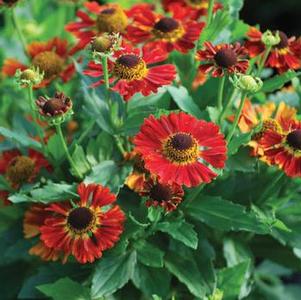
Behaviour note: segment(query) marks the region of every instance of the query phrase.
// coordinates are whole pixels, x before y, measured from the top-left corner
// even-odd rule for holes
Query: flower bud
[[[29,68],[25,70],[21,71],[20,69],[17,70],[15,75],[17,83],[22,87],[25,87],[32,86],[40,84],[43,79],[43,73],[40,72],[38,68],[32,67],[34,68]]]
[[[209,300],[222,300],[223,298],[223,293],[224,295],[223,291],[222,291],[218,289],[217,288],[211,296],[209,296]]]
[[[109,33],[104,33],[104,34],[97,36],[92,40],[91,44],[91,48],[93,52],[93,56],[95,57],[102,56],[108,56],[112,54],[115,51],[119,50],[121,47],[121,38],[119,34],[118,33],[114,33],[108,34]]]
[[[275,46],[280,43],[281,39],[279,35],[279,32],[277,31],[274,33],[269,30],[265,31],[267,32],[264,32],[261,38],[262,42],[267,46]]]
[[[259,91],[262,87],[263,83],[261,79],[258,77],[254,77],[250,75],[238,74],[236,75],[234,75],[234,77],[230,79],[234,86],[238,89],[251,93],[255,93]]]

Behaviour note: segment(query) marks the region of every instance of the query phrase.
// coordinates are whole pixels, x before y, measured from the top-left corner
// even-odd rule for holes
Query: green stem
[[[218,96],[217,105],[219,112],[222,112],[223,104],[223,95],[225,82],[226,76],[222,76],[224,77],[221,77],[219,81],[218,92]]]
[[[31,85],[29,85],[28,90],[29,106],[30,104],[31,114],[32,118],[36,126],[40,140],[42,146],[43,152],[43,153],[47,155],[47,151],[48,152],[45,146],[44,139],[44,134],[39,124],[38,123],[38,116],[34,101],[33,94],[33,90]]]
[[[77,140],[74,141],[71,146],[71,149],[73,149],[73,147],[77,144],[81,144],[82,142],[93,128],[96,122],[96,120],[91,120],[88,124],[87,128],[84,130]]]
[[[105,86],[107,90],[108,93],[110,87],[109,82],[109,78],[108,65],[108,61],[107,56],[102,56],[102,63],[104,76]]]
[[[265,189],[259,198],[257,202],[258,204],[263,202],[271,193],[272,190],[276,185],[283,177],[286,174],[282,171],[280,171],[280,173],[275,176],[272,180],[271,182]]]
[[[260,76],[262,72],[263,68],[268,57],[272,48],[272,46],[267,46],[267,47],[259,64],[257,72],[257,76]]]
[[[59,135],[61,142],[62,146],[64,150],[68,160],[71,166],[75,172],[77,177],[80,178],[82,178],[82,176],[81,172],[77,169],[76,165],[73,160],[68,150],[68,148],[65,141],[60,124],[56,125],[55,126],[56,130],[58,135]]]
[[[233,103],[233,102],[236,97],[238,90],[235,88],[234,88],[226,105],[221,114],[219,118],[219,123],[220,125],[223,121],[228,111]]]
[[[28,55],[26,48],[27,42],[26,44],[26,40],[23,34],[15,12],[15,9],[12,9],[11,11],[12,17],[12,21],[15,28],[17,32],[17,34],[21,43],[25,54]]]
[[[127,152],[126,151],[123,146],[123,143],[120,136],[118,135],[114,135],[114,136],[116,143],[117,146],[122,155],[123,155]]]
[[[234,121],[231,129],[227,137],[227,141],[228,143],[229,144],[231,140],[237,126],[239,121],[240,115],[241,117],[242,110],[244,106],[246,98],[246,93],[243,93],[241,97],[241,99],[239,107],[237,112],[235,116],[235,120]]]
[[[209,0],[208,8],[207,17],[207,26],[211,23],[213,15],[214,1],[215,0]]]

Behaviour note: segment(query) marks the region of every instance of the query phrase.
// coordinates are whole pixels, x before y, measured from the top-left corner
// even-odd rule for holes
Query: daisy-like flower
[[[276,165],[285,172],[287,176],[294,177],[301,177],[301,122],[297,120],[290,120],[278,128],[271,128],[265,131],[263,135],[259,141],[260,146],[264,150],[264,155],[268,162],[273,165]]]
[[[228,74],[239,73],[246,73],[249,65],[249,61],[245,58],[247,54],[246,48],[242,46],[238,43],[232,44],[222,44],[214,46],[211,42],[205,42],[204,45],[205,49],[197,52],[196,58],[203,63],[199,66],[199,71],[202,73],[207,74],[211,72],[212,77],[221,77],[228,73]]]
[[[208,7],[208,0],[162,0],[162,4],[165,10],[168,11],[173,11],[176,9],[190,9],[193,13],[194,19],[198,19],[199,17],[207,15]],[[214,3],[214,6],[213,11],[215,12],[220,9],[223,8],[223,5],[219,3]]]
[[[36,104],[39,110],[40,115],[45,118],[48,122],[55,124],[57,124],[63,122],[69,115],[73,113],[72,111],[72,107],[73,105],[71,99],[61,92],[56,92],[53,98],[48,99],[42,96],[40,96],[38,100],[37,99]]]
[[[113,204],[116,200],[116,196],[110,192],[108,188],[95,184],[84,185],[83,183],[78,186],[78,194],[81,199],[71,205],[69,202],[51,204],[47,209],[53,215],[45,219],[44,225],[40,227],[41,239],[45,244],[48,247],[63,251],[66,256],[72,255],[81,263],[92,262],[102,256],[103,251],[114,246],[123,231],[123,224],[125,216],[119,206]]]
[[[109,72],[111,76],[110,80],[113,84],[113,90],[118,92],[127,101],[136,93],[140,92],[145,96],[149,95],[151,92],[156,93],[159,87],[171,84],[176,75],[176,70],[174,66],[170,64],[151,66],[163,61],[167,58],[167,54],[164,50],[147,45],[144,46],[141,53],[140,49],[135,49],[128,45],[124,44],[122,50],[115,52],[113,57],[109,61]],[[102,65],[91,61],[88,65],[88,69],[83,72],[86,75],[93,77],[101,77],[101,79],[95,82],[92,86],[94,87],[104,83]]]
[[[278,31],[280,39],[280,43],[272,47],[272,49],[266,61],[265,65],[268,67],[275,68],[281,73],[291,69],[295,70],[300,69],[301,65],[301,38],[296,39],[295,37],[288,38],[286,34],[282,31]],[[259,55],[262,55],[266,48],[266,47],[262,41],[262,34],[256,27],[251,27],[247,33],[248,41],[245,42],[245,46],[248,50],[250,57],[255,57]]]
[[[178,9],[174,10],[171,17],[158,14],[150,9],[146,9],[139,14],[136,14],[134,18],[134,22],[127,27],[127,31],[126,38],[135,44],[146,43],[153,45],[152,47],[159,47],[169,52],[176,50],[182,53],[187,53],[189,50],[194,48],[195,44],[194,44],[199,38],[201,31],[204,26],[204,23],[200,23],[190,19],[187,19],[187,9]]]
[[[189,187],[198,185],[201,183],[208,183],[217,176],[216,172],[211,168],[224,168],[226,157],[226,143],[223,136],[220,132],[219,127],[213,123],[199,120],[194,117],[182,112],[178,113],[170,113],[168,116],[164,115],[157,119],[152,115],[144,121],[139,133],[135,136],[134,143],[136,146],[135,151],[141,154],[145,164],[145,168],[158,177],[160,183],[165,184],[172,184],[185,185]]]
[[[0,0],[0,8],[3,6],[11,7],[15,5],[20,0]]]
[[[171,184],[163,184],[154,179],[150,178],[144,183],[143,189],[140,193],[140,196],[147,197],[146,206],[149,207],[151,206],[156,207],[160,207],[164,208],[168,213],[176,209],[181,202],[184,195],[184,192],[181,186],[175,183]]]
[[[66,30],[72,33],[78,40],[77,44],[73,48],[70,53],[74,53],[83,49],[90,43],[95,36],[98,36],[103,33],[124,33],[128,24],[128,17],[147,6],[142,4],[140,5],[134,6],[131,10],[127,11],[123,10],[120,5],[113,3],[101,5],[94,1],[84,3],[84,7],[87,9],[88,13],[80,9],[77,13],[77,17],[81,20],[70,23],[65,26]]]
[[[65,82],[69,81],[72,77],[75,72],[75,68],[74,64],[71,60],[70,53],[68,49],[68,44],[67,40],[63,40],[59,38],[54,38],[46,42],[33,42],[27,46],[27,52],[30,58],[30,62],[31,66],[39,70],[44,76],[43,81],[39,84],[35,86],[37,88],[44,87],[50,84],[53,80],[57,78],[61,78]],[[31,67],[27,66],[20,62],[16,59],[12,58],[9,58],[4,61],[4,64],[2,70],[3,74],[9,76],[14,76],[17,70],[19,69],[23,71]]]
[[[44,209],[48,206],[41,204],[33,204],[25,213],[23,223],[23,230],[25,239],[29,239],[40,236],[40,228],[44,223],[45,219],[52,214]],[[42,241],[38,241],[29,251],[29,254],[39,256],[42,260],[47,261],[55,261],[59,260],[62,255],[61,251],[51,248],[47,247]]]

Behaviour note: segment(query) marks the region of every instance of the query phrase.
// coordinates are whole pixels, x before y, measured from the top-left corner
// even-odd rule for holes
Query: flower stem
[[[108,61],[107,56],[102,56],[102,62],[104,77],[105,86],[108,93],[110,87],[109,82],[109,78],[108,65]]]
[[[214,0],[209,0],[208,8],[207,17],[207,26],[211,23],[213,14],[214,2]]]
[[[15,12],[15,9],[13,9],[11,10],[12,20],[13,24],[16,30],[18,36],[23,48],[25,54],[28,55],[26,48],[27,42],[26,44],[26,40],[23,34]]]
[[[227,103],[225,107],[220,115],[219,119],[219,123],[220,125],[223,121],[227,112],[231,106],[237,94],[238,90],[235,88],[234,88]]]
[[[77,169],[76,165],[73,160],[68,150],[68,148],[66,144],[65,139],[64,139],[62,131],[61,126],[60,124],[56,125],[55,126],[56,130],[58,135],[59,135],[61,142],[62,146],[64,150],[68,160],[71,166],[75,172],[77,177],[80,178],[82,178],[82,176],[81,172]]]
[[[241,99],[239,107],[235,117],[235,119],[233,123],[232,127],[227,137],[227,141],[229,145],[239,121],[242,111],[243,108],[245,103],[246,97],[246,93],[243,93],[241,97]]]
[[[264,66],[266,62],[272,48],[272,46],[267,46],[267,48],[266,48],[262,58],[260,61],[257,72],[257,76],[260,76],[262,72]]]
[[[114,136],[116,143],[116,144],[122,155],[124,155],[126,152],[126,150],[124,149],[122,140],[120,136],[118,135],[114,135]]]
[[[223,104],[223,95],[225,82],[226,76],[222,76],[224,77],[220,78],[218,89],[218,96],[217,105],[219,112],[222,112]]]
[[[29,103],[31,111],[31,115],[34,122],[36,126],[44,154],[48,154],[46,153],[48,152],[45,146],[44,139],[44,134],[39,124],[38,123],[38,117],[33,97],[33,90],[31,85],[29,85],[28,88],[28,93]]]

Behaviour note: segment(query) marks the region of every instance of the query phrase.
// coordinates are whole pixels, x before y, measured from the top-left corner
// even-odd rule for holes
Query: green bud
[[[281,39],[279,35],[279,32],[273,33],[269,30],[265,31],[267,32],[264,32],[261,38],[262,41],[265,45],[270,46],[274,46],[280,43]]]
[[[234,77],[230,79],[234,86],[238,89],[251,93],[255,93],[259,91],[262,87],[263,83],[261,79],[258,77],[254,77],[250,75],[238,74],[236,75],[234,75]]]

